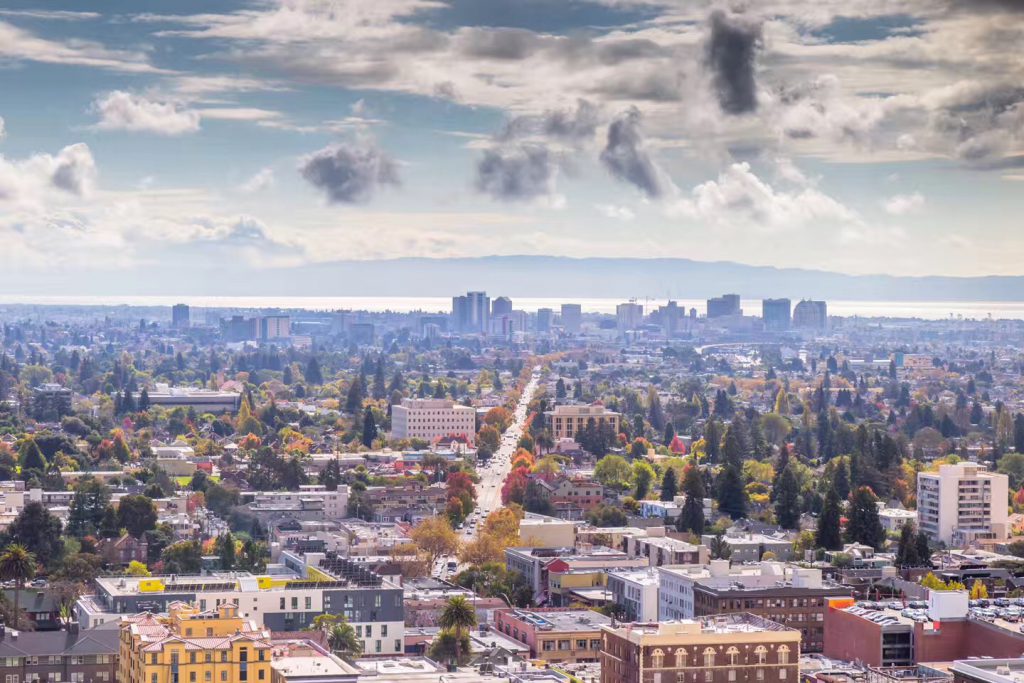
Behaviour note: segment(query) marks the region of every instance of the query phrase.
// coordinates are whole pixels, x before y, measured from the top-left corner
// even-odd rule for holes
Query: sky
[[[1024,1],[1012,0],[761,0],[746,3],[687,0],[233,0],[0,2],[0,273],[23,286],[43,286],[55,272],[122,282],[179,269],[215,289],[218,275],[258,278],[264,269],[354,259],[532,254],[573,256],[677,257],[865,274],[1024,275]]]

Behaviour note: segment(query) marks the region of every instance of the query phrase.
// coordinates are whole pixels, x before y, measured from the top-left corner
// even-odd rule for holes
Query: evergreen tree
[[[827,550],[838,550],[842,548],[841,525],[841,517],[840,500],[833,486],[827,492],[822,511],[818,519],[815,540],[816,545]]]
[[[791,464],[787,464],[780,476],[778,482],[778,489],[775,494],[775,509],[776,521],[783,529],[795,529],[799,528],[800,512],[800,504],[799,485]]]
[[[918,530],[915,537],[916,552],[919,564],[919,566],[932,567],[931,556],[932,555],[928,536],[924,531]]]
[[[340,465],[337,459],[333,459],[328,462],[320,476],[320,482],[330,491],[336,491],[342,480]]]
[[[316,356],[311,356],[305,369],[304,376],[306,383],[313,386],[317,386],[323,384],[323,376],[321,368]]]
[[[852,495],[847,528],[847,538],[849,542],[856,542],[876,548],[880,548],[886,537],[878,515],[877,498],[869,487],[863,486],[854,491]]]
[[[851,488],[851,477],[850,466],[845,457],[836,465],[832,485],[840,499],[844,499],[848,498]]]
[[[565,399],[567,395],[566,386],[564,380],[560,377],[556,383],[556,399],[561,400]]]
[[[41,473],[45,471],[47,466],[47,461],[41,450],[33,437],[29,436],[24,439],[19,447],[19,462],[23,472],[27,470],[37,470]]]
[[[663,445],[670,446],[675,437],[675,431],[673,423],[670,421],[668,421],[665,426],[663,441]]]
[[[920,566],[920,560],[918,553],[917,540],[913,524],[907,521],[901,528],[895,560],[897,567],[915,567]]]
[[[649,390],[648,397],[648,420],[656,434],[662,432],[666,426],[666,420],[657,391],[653,387]]]
[[[697,466],[690,466],[685,470],[683,484],[683,492],[686,498],[677,521],[677,530],[684,532],[688,531],[698,535],[703,534],[705,525],[704,510],[704,500],[706,493],[703,478]]]
[[[345,406],[346,412],[354,415],[358,413],[362,407],[365,396],[365,392],[361,374],[356,374],[351,383],[347,394]]]
[[[235,540],[230,531],[218,537],[217,544],[217,548],[220,564],[222,570],[229,571],[235,568],[236,560],[236,553]]]
[[[661,501],[669,502],[673,501],[678,491],[678,485],[676,471],[672,468],[668,468],[663,477],[660,498]]]
[[[1015,415],[1013,422],[1013,436],[1014,448],[1016,452],[1024,454],[1024,413],[1019,413]]]
[[[727,464],[735,464],[739,469],[744,459],[747,451],[741,425],[738,419],[732,422],[726,430],[722,450],[722,461]]]
[[[372,410],[369,406],[364,410],[364,415],[362,435],[362,444],[368,448],[372,448],[374,441],[377,439],[378,433]]]
[[[740,465],[727,461],[716,479],[716,498],[718,502],[719,512],[729,515],[732,519],[740,519],[746,516],[746,492],[744,487]]]
[[[386,395],[386,381],[383,355],[378,357],[375,369],[372,390],[373,398],[378,400],[383,399]]]
[[[139,400],[138,405],[138,409],[140,412],[149,410],[150,404],[150,399],[147,388],[143,387],[141,391]]]
[[[709,461],[713,463],[720,459],[722,434],[720,425],[718,421],[712,418],[707,421],[704,431],[705,451]]]

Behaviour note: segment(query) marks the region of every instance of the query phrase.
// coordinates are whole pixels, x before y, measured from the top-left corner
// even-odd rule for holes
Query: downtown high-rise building
[[[582,318],[582,310],[580,304],[561,304],[560,319],[561,325],[564,331],[569,334],[577,334],[581,332]]]
[[[552,330],[554,319],[554,311],[550,308],[541,308],[537,310],[536,323],[536,330],[538,334],[546,334],[551,332]]]
[[[172,326],[177,329],[184,329],[190,327],[190,307],[186,304],[177,304],[172,307]]]
[[[488,331],[490,315],[490,300],[486,293],[481,291],[470,291],[466,295],[453,297],[452,306],[453,327],[456,332],[476,334],[486,334]]]
[[[741,315],[742,311],[740,308],[740,298],[738,294],[726,294],[721,296],[707,299],[707,317],[709,319],[728,316]]]
[[[793,311],[792,324],[793,328],[824,330],[827,326],[827,304],[825,301],[807,300],[802,300],[796,304]]]
[[[633,301],[620,304],[616,306],[616,323],[618,332],[622,334],[628,331],[637,329],[642,324],[643,318],[643,306]]]
[[[791,301],[787,298],[780,298],[776,299],[764,299],[762,302],[762,318],[766,331],[783,331],[789,329],[791,322]]]

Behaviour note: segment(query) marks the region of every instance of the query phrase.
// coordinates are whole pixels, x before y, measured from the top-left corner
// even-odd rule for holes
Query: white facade
[[[447,399],[407,399],[392,407],[392,426],[391,439],[405,439],[418,438],[430,441],[450,435],[465,435],[471,444],[475,438],[476,426],[476,410],[472,407],[459,405]]]
[[[960,463],[953,465],[941,465],[938,472],[923,472],[918,474],[917,495],[919,528],[931,538],[955,547],[966,545],[979,538],[1006,539],[1008,531],[1008,476],[989,472],[983,466],[971,463]]]
[[[653,567],[639,570],[613,570],[608,572],[609,586],[615,594],[616,602],[625,607],[630,618],[636,621],[652,623],[658,621],[659,615],[659,590],[660,574]]]
[[[348,518],[347,509],[349,490],[347,485],[339,485],[337,490],[331,491],[322,485],[303,485],[298,492],[288,491],[258,492],[255,496],[253,502],[257,508],[270,509],[278,507],[305,510],[317,509],[322,505],[323,517],[327,521]]]

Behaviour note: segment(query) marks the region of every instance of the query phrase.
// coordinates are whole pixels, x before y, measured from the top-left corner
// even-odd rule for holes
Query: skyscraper
[[[582,317],[581,304],[562,304],[560,313],[561,317],[561,324],[564,331],[570,334],[577,334],[581,331]]]
[[[177,304],[172,307],[172,326],[179,329],[188,328],[190,325],[190,309],[188,305],[184,304]]]
[[[501,296],[494,299],[491,304],[491,317],[496,318],[511,316],[512,308],[512,301],[507,297]]]
[[[616,307],[616,317],[617,329],[620,334],[630,330],[634,330],[639,327],[643,319],[643,306],[632,301],[631,302],[620,304]]]
[[[554,311],[550,308],[540,308],[537,312],[537,326],[536,331],[541,334],[551,333],[554,317]]]
[[[766,331],[779,331],[788,329],[790,326],[791,310],[791,301],[787,298],[782,298],[778,299],[764,299],[762,302],[762,317]]]
[[[802,300],[796,304],[793,311],[792,324],[796,328],[824,330],[827,326],[827,304],[825,301],[807,300]]]
[[[452,312],[454,331],[477,334],[487,332],[490,316],[490,300],[486,293],[481,291],[469,292],[464,296],[453,297]]]
[[[726,316],[739,315],[742,313],[740,306],[740,297],[736,294],[726,294],[719,297],[711,298],[707,300],[707,315],[708,319]]]

